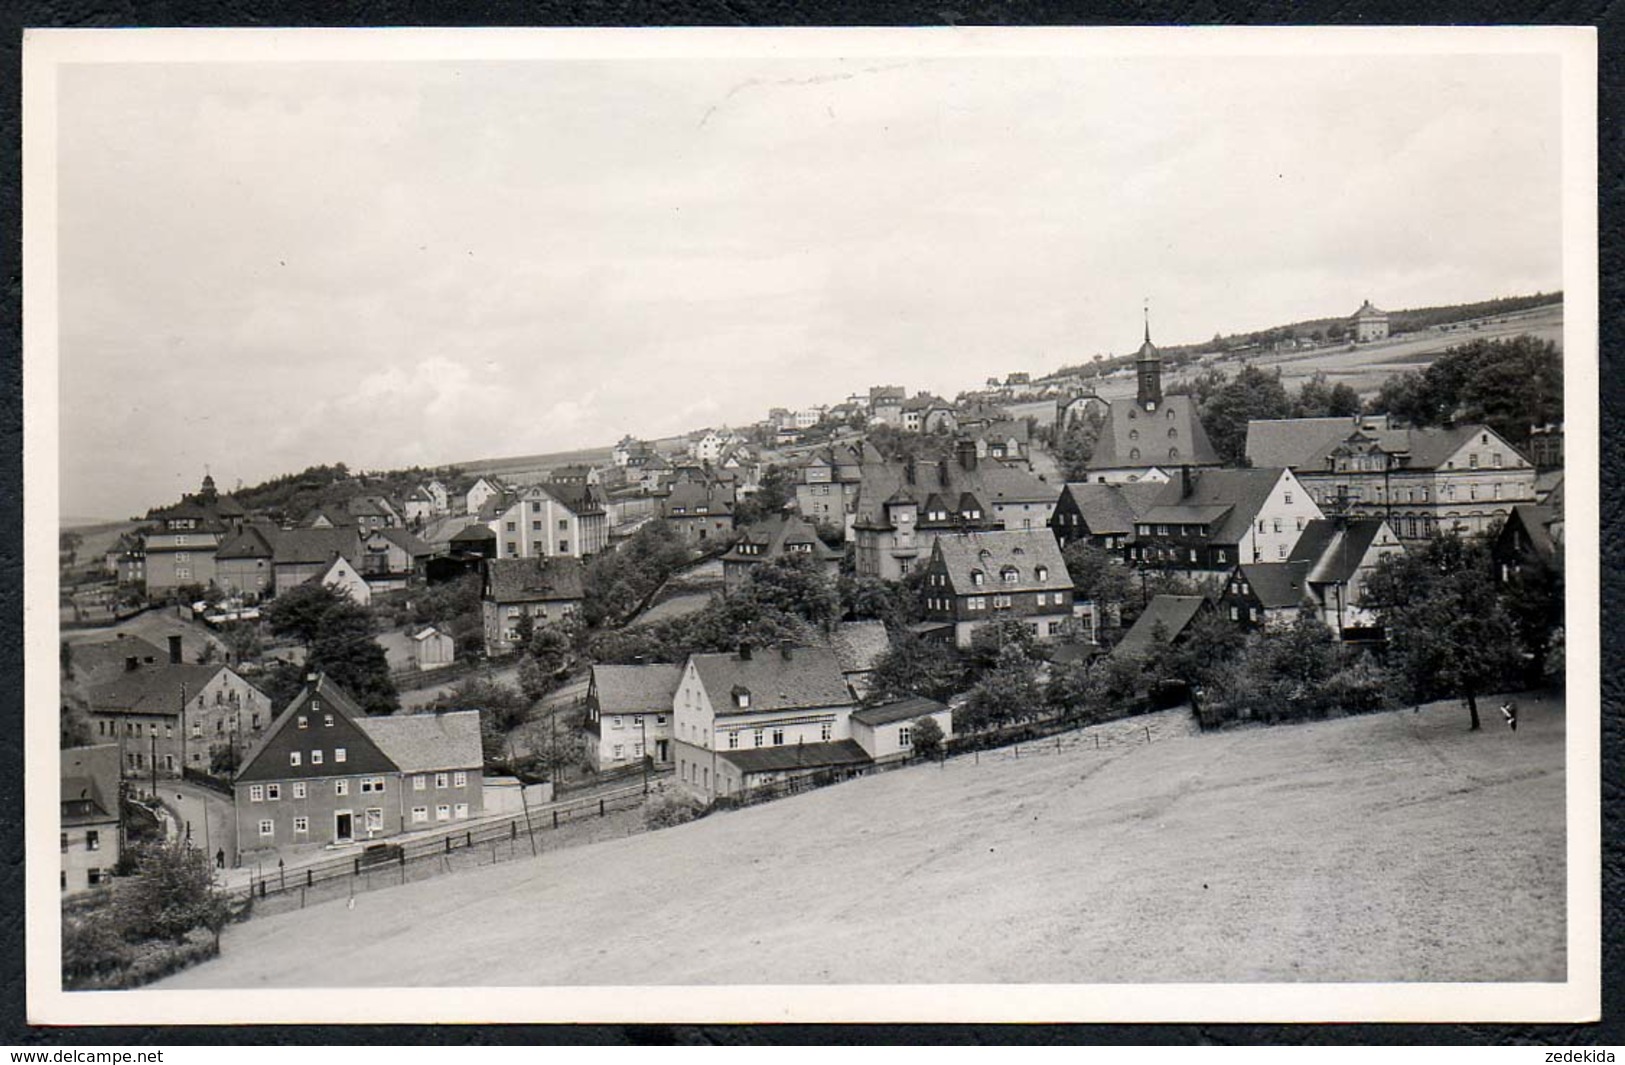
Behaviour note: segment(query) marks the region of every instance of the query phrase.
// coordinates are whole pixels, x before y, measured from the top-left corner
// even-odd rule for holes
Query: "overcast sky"
[[[762,418],[769,407],[830,403],[880,382],[950,394],[1011,370],[1041,371],[1138,345],[1142,301],[1149,297],[1154,339],[1171,344],[1353,310],[1366,298],[1391,309],[1561,288],[1560,106],[1555,58],[1481,57],[1130,58],[77,65],[58,80],[62,514],[124,517],[194,489],[207,463],[224,488],[327,462],[381,468],[550,451]]]

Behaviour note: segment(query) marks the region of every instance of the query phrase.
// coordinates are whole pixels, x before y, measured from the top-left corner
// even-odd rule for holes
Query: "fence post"
[[[1061,751],[1061,739],[1058,733],[1056,739],[1056,749],[1058,753]]]
[[[1146,738],[1148,743],[1152,742],[1151,732],[1148,725],[1145,729]]]
[[[451,837],[448,835],[444,840],[446,853],[449,854],[452,849]]]
[[[472,848],[472,835],[470,830],[465,833],[465,847]]]
[[[517,836],[517,822],[510,822],[510,841],[516,840]]]
[[[552,816],[553,828],[556,829],[559,827],[559,821],[558,810],[554,809],[552,812]]]
[[[359,876],[360,874],[360,857],[358,856],[353,859],[353,874]]]
[[[307,877],[306,886],[308,887],[313,886],[313,870],[307,868]]]
[[[1013,746],[1014,754],[1014,758],[1019,760],[1019,744]]]
[[[258,883],[259,893],[260,898],[263,899],[266,897],[266,885],[264,880],[260,880]]]
[[[301,909],[305,908],[306,902],[306,889],[302,887],[300,889],[300,907]]]
[[[599,800],[599,813],[602,818],[605,814],[605,800],[601,797]]]

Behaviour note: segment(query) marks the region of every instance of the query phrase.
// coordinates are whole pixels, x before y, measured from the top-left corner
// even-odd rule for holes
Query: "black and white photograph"
[[[29,1008],[34,1023],[806,1020],[1589,1020],[1599,1009],[1596,43],[1589,29],[973,30],[40,31],[24,42],[24,126]]]

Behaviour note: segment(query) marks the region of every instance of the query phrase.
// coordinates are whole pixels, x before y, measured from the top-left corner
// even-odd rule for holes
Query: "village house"
[[[920,417],[920,432],[928,434],[953,434],[960,429],[958,411],[954,404],[933,396],[933,403],[924,410]]]
[[[867,767],[872,757],[851,737],[850,716],[855,707],[834,654],[828,649],[784,646],[757,650],[746,645],[736,653],[692,654],[686,663],[673,701],[674,742],[678,780],[685,788],[707,800],[797,776]]]
[[[583,599],[583,565],[572,559],[527,558],[523,559],[495,559],[485,563],[482,593],[482,616],[486,654],[497,657],[517,649],[521,618],[529,617],[536,626],[557,622],[579,613]]]
[[[878,620],[840,621],[828,638],[828,644],[835,654],[847,687],[856,701],[867,697],[872,685],[872,675],[880,659],[890,648],[890,641],[884,622]]]
[[[135,587],[146,588],[146,562],[143,535],[138,532],[121,535],[119,542],[120,549],[116,564],[116,584],[120,587]]]
[[[1358,344],[1385,339],[1389,336],[1389,314],[1375,307],[1368,298],[1348,321],[1349,334]]]
[[[962,439],[956,443],[956,457],[953,461],[884,463],[863,467],[852,527],[856,573],[897,581],[925,562],[935,538],[943,533],[1003,529],[1016,531],[1046,529],[1060,490],[1022,469],[994,462],[980,462],[972,440]]]
[[[61,852],[60,891],[70,896],[108,883],[119,860],[121,844],[120,763],[118,745],[103,744],[65,749],[60,752],[60,844]]]
[[[1136,520],[1153,506],[1161,495],[1165,481],[1142,481],[1111,484],[1095,482],[1069,483],[1064,486],[1049,524],[1060,546],[1064,549],[1074,542],[1085,541],[1123,558],[1134,534]]]
[[[1066,635],[1072,615],[1073,587],[1056,541],[1048,529],[939,534],[932,547],[921,592],[925,619],[920,631],[951,638],[958,647],[969,647],[975,630],[990,622],[1009,619],[1024,623],[1037,639],[1048,641]]]
[[[757,523],[739,532],[731,548],[722,556],[724,589],[731,594],[744,584],[751,570],[762,563],[788,556],[810,558],[831,581],[836,578],[844,553],[823,543],[812,524],[804,518],[794,515],[777,515]]]
[[[687,543],[708,547],[730,541],[733,531],[733,492],[723,488],[691,481],[674,485],[670,493],[660,503],[660,517]]]
[[[1156,653],[1162,640],[1171,646],[1186,639],[1192,626],[1201,618],[1212,615],[1215,605],[1204,595],[1182,595],[1160,594],[1153,597],[1140,616],[1110,653],[1114,657],[1146,657]]]
[[[374,594],[405,590],[411,583],[424,577],[426,563],[434,553],[430,547],[406,529],[391,527],[364,533],[361,542],[361,555],[357,568]]]
[[[352,519],[354,524],[365,532],[388,528],[396,528],[403,524],[399,511],[383,496],[355,496],[346,502],[345,509]]]
[[[480,816],[483,811],[483,763],[478,710],[367,717],[346,693],[323,675],[309,682],[245,758],[232,784],[239,855],[314,845],[341,845],[437,827]]]
[[[906,396],[905,388],[897,386],[875,386],[870,388],[868,399],[870,421],[901,428],[903,420],[902,409]]]
[[[359,606],[366,607],[371,606],[372,590],[367,581],[356,567],[341,555],[333,558],[327,567],[318,578],[313,578],[314,581],[346,597]]]
[[[343,558],[354,568],[362,555],[360,531],[354,527],[342,528],[311,528],[283,530],[275,536],[272,544],[275,590],[278,595],[327,573],[335,559]]]
[[[1227,581],[1219,602],[1219,610],[1232,621],[1247,630],[1273,630],[1291,625],[1308,605],[1308,593],[1303,581],[1309,568],[1307,563],[1289,561],[1238,565]]]
[[[546,557],[587,558],[604,550],[608,541],[607,515],[600,490],[592,485],[547,483],[529,486],[485,522],[498,538],[500,557],[508,559]]]
[[[154,666],[167,660],[177,662],[182,660],[180,635],[170,636],[172,650],[167,657],[165,651],[146,640],[120,631],[111,640],[65,644],[68,649],[62,656],[62,677],[65,694],[83,695],[93,688],[116,679],[124,672]]]
[[[1414,541],[1453,531],[1466,534],[1488,531],[1506,519],[1514,506],[1535,502],[1535,465],[1486,425],[1476,423],[1449,428],[1387,428],[1385,422],[1368,419],[1299,419],[1249,423],[1247,456],[1254,466],[1276,465],[1289,467],[1322,506],[1342,510],[1354,516],[1385,518],[1401,540]]]
[[[325,530],[359,528],[359,522],[356,516],[352,515],[347,507],[327,505],[312,508],[300,524],[300,528]]]
[[[601,771],[639,762],[647,753],[656,767],[672,763],[672,718],[675,696],[684,670],[681,666],[661,663],[655,664],[613,665],[599,664],[592,666],[586,699],[587,709],[585,725],[594,766]]]
[[[275,592],[275,543],[283,530],[269,522],[250,522],[222,542],[216,553],[216,582],[223,591],[240,596],[250,602],[273,596]]]
[[[1562,570],[1561,510],[1557,507],[1536,505],[1520,505],[1515,507],[1491,544],[1491,551],[1499,579],[1504,583],[1517,579],[1521,574],[1543,567]]]
[[[482,508],[492,499],[509,492],[509,488],[497,478],[480,476],[464,493],[464,513],[471,515],[479,514]]]
[[[1150,341],[1148,326],[1144,341],[1136,356],[1137,395],[1134,401],[1120,401],[1107,405],[1106,420],[1087,467],[1088,480],[1104,483],[1136,481],[1183,466],[1219,466],[1221,461],[1198,418],[1194,398],[1188,395],[1163,396],[1161,354]]]
[[[440,514],[434,497],[425,486],[417,486],[407,496],[403,505],[403,511],[406,522],[415,527],[420,526]]]
[[[953,737],[952,713],[949,707],[937,701],[917,696],[852,711],[850,727],[855,741],[878,763],[893,762],[909,757],[914,749],[916,723],[925,717],[935,721],[945,740]]]
[[[846,528],[858,494],[864,465],[881,463],[885,460],[875,448],[864,440],[851,444],[835,444],[812,450],[796,468],[796,510],[810,521]]]
[[[1238,563],[1286,561],[1307,523],[1325,516],[1307,490],[1288,469],[1183,469],[1163,488],[1154,505],[1135,518],[1135,535],[1127,553],[1130,562],[1199,574],[1229,574]]]
[[[216,552],[223,539],[238,531],[247,514],[231,495],[220,495],[211,476],[206,474],[198,494],[185,496],[179,504],[149,512],[148,519],[158,523],[142,533],[142,549],[146,591],[149,597],[163,597],[184,586],[213,584],[216,580]]]
[[[1000,420],[981,427],[969,434],[975,443],[978,458],[1012,462],[1025,462],[1029,461],[1030,433],[1026,421]]]
[[[120,752],[119,761],[125,778],[141,781],[150,780],[155,770],[158,777],[178,777],[182,764],[201,771],[208,771],[214,746],[249,740],[270,723],[273,711],[269,697],[227,665],[166,663],[129,668],[116,679],[89,689],[86,697],[88,725],[96,742],[116,745]]]

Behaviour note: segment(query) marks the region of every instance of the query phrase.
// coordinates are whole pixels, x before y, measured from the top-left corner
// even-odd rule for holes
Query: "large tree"
[[[320,584],[310,583],[288,590],[266,607],[263,616],[273,633],[297,639],[305,648],[304,673],[325,673],[356,700],[368,714],[389,714],[399,708],[399,697],[392,680],[385,652],[373,637],[371,618],[368,611],[343,594]]]
[[[1244,462],[1248,423],[1254,420],[1287,418],[1292,413],[1292,407],[1278,370],[1272,374],[1250,364],[1221,386],[1199,405],[1199,416],[1215,450],[1224,463],[1237,466]]]
[[[511,685],[484,676],[472,676],[463,680],[450,691],[438,697],[433,705],[436,710],[475,710],[479,711],[483,752],[486,765],[505,765],[512,761],[511,734],[528,720],[531,700]]]
[[[1405,683],[1410,699],[1461,698],[1467,702],[1472,730],[1480,728],[1477,697],[1495,691],[1515,674],[1522,662],[1523,651],[1515,623],[1499,593],[1487,546],[1481,539],[1448,535],[1436,536],[1415,549],[1384,557],[1366,583],[1366,599],[1387,631],[1389,663]]]
[[[1482,422],[1517,446],[1527,441],[1530,428],[1563,419],[1563,356],[1553,342],[1526,335],[1502,339],[1473,341],[1448,350],[1424,370],[1407,372],[1387,379],[1371,405],[1374,411],[1391,415],[1411,425],[1420,427]]]
[[[1332,385],[1324,372],[1318,372],[1301,385],[1293,404],[1293,417],[1344,417],[1359,414],[1361,407],[1359,396],[1351,386],[1342,382]]]
[[[872,706],[914,695],[944,701],[963,689],[965,678],[964,664],[955,649],[947,643],[926,640],[905,631],[894,636],[890,647],[880,655],[871,674],[869,692],[864,700]]]
[[[1098,409],[1089,409],[1083,417],[1069,420],[1058,433],[1054,448],[1056,458],[1065,480],[1070,482],[1087,480],[1088,468],[1106,421],[1104,414]]]

